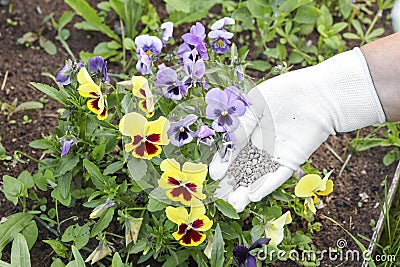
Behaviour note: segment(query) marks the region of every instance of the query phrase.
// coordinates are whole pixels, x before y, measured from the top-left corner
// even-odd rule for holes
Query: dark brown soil
[[[318,219],[323,225],[321,231],[315,234],[313,243],[321,250],[336,247],[336,241],[340,238],[346,238],[349,250],[357,248],[348,236],[339,228],[322,218],[322,215],[329,216],[341,223],[355,235],[361,234],[371,238],[372,232],[371,219],[377,220],[381,209],[374,206],[377,202],[375,191],[382,197],[383,191],[381,184],[384,178],[393,176],[395,166],[385,167],[382,163],[382,159],[387,150],[383,149],[374,149],[357,155],[353,155],[342,175],[337,177],[342,164],[324,145],[313,155],[313,167],[320,169],[335,169],[335,190],[331,196],[324,198],[325,207],[318,212]],[[47,83],[51,83],[50,79],[41,75],[42,71],[55,74],[56,70],[61,67],[68,56],[57,42],[58,52],[55,56],[48,55],[35,43],[29,47],[15,44],[24,33],[31,31],[36,32],[42,27],[42,21],[46,15],[53,13],[57,19],[64,10],[70,9],[62,0],[31,0],[29,1],[12,1],[12,10],[10,14],[8,7],[0,7],[0,105],[2,102],[10,104],[18,98],[18,103],[30,100],[39,101],[43,95],[28,84],[32,81]],[[57,122],[57,110],[60,106],[51,99],[42,110],[27,111],[15,114],[9,117],[0,111],[0,130],[1,142],[7,150],[7,154],[12,156],[15,150],[20,150],[37,158],[41,158],[41,152],[33,150],[28,146],[29,142],[47,134],[52,131]],[[40,231],[39,235],[40,239],[31,250],[32,266],[50,266],[52,254],[51,248],[40,240],[54,238],[48,231],[39,225]],[[87,38],[87,32],[78,31],[69,26],[71,33],[71,38],[68,42],[76,56],[80,50],[90,51],[104,36],[95,33],[91,33],[91,38]],[[35,162],[19,163],[13,166],[8,162],[0,162],[0,186],[2,176],[7,174],[15,177],[22,171],[26,169],[33,173],[36,167]],[[351,133],[329,138],[327,142],[344,160],[348,154],[344,155],[348,146],[348,141],[352,139]],[[0,218],[7,216],[20,210],[9,202],[0,194]],[[67,209],[63,208],[61,212],[61,219],[65,219],[74,215],[78,216],[80,223],[88,217],[86,213],[78,209]],[[46,25],[43,34],[55,42],[55,30]],[[368,202],[364,203],[359,207],[360,198],[359,194],[365,192],[369,197]],[[23,124],[23,115],[27,115],[33,122]],[[360,263],[347,262],[342,266],[360,266]],[[324,262],[322,266],[339,266],[337,262],[332,263]],[[17,23],[16,27],[7,22],[7,18]],[[6,85],[1,89],[2,82]]]

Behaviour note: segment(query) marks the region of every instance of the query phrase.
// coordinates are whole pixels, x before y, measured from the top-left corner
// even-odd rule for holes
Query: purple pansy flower
[[[238,265],[238,267],[243,267],[241,266],[248,267],[257,267],[257,263],[256,258],[252,255],[249,252],[257,248],[262,248],[263,245],[267,245],[270,241],[270,238],[260,238],[257,240],[248,248],[242,245],[236,246],[233,251],[233,255],[234,259]]]
[[[245,106],[249,106],[251,104],[249,100],[246,95],[242,94],[239,88],[235,86],[229,86],[223,91],[228,95],[229,101],[230,102],[231,102],[235,100],[239,100],[243,102]]]
[[[206,111],[206,118],[209,119],[214,120],[212,124],[213,129],[218,132],[232,132],[239,126],[239,122],[238,117],[243,115],[246,110],[246,104],[231,90],[224,91],[218,88],[214,88],[206,94],[205,100],[207,104]]]
[[[139,53],[138,60],[137,65],[136,63],[136,68],[142,75],[151,74],[152,74],[151,66],[152,62],[148,55],[147,55],[143,49],[141,49]]]
[[[244,81],[245,78],[243,68],[242,66],[239,58],[235,58],[234,63],[234,74],[238,79],[240,81]]]
[[[56,81],[62,85],[67,85],[71,83],[74,77],[80,68],[84,67],[84,65],[82,62],[74,63],[71,59],[67,59],[65,65],[57,72],[56,77]]]
[[[223,137],[222,144],[220,147],[219,152],[221,158],[225,160],[229,160],[230,156],[232,155],[232,153],[236,148],[236,139],[234,134],[232,133],[225,133]]]
[[[160,27],[162,30],[162,40],[163,42],[167,42],[172,38],[173,30],[173,23],[171,22],[164,22]]]
[[[174,69],[167,67],[163,64],[161,64],[157,73],[155,85],[163,90],[164,96],[165,98],[169,98],[175,100],[180,100],[187,96],[188,90],[188,86],[184,83],[178,79],[178,75]]]
[[[64,156],[68,154],[70,150],[71,147],[77,143],[77,141],[76,137],[69,135],[67,135],[61,138],[60,137],[61,151],[61,156]]]
[[[218,20],[214,23],[212,24],[211,29],[212,31],[224,29],[223,28],[228,25],[233,25],[235,24],[235,20],[229,17],[225,17],[223,18]]]
[[[191,27],[190,32],[183,35],[182,38],[187,45],[190,51],[192,51],[195,49],[202,59],[207,60],[209,59],[206,46],[204,42],[205,36],[206,38],[205,30],[204,26],[200,23],[196,21],[196,24]]]
[[[189,143],[193,140],[194,134],[194,132],[189,128],[192,124],[196,122],[198,118],[195,114],[190,114],[183,119],[182,119],[176,122],[172,122],[170,123],[170,127],[167,133],[169,138],[172,145],[177,146],[179,147]]]
[[[213,136],[215,136],[215,131],[211,129],[208,126],[204,125],[203,125],[198,128],[198,129],[194,134],[197,139],[197,144],[202,143],[208,146],[212,147],[214,143],[214,139]]]
[[[220,54],[224,54],[229,51],[230,47],[231,41],[228,40],[233,37],[233,33],[223,30],[217,30],[209,32],[208,36],[213,39],[211,47],[214,52]]]
[[[189,88],[193,86],[195,87],[199,86],[203,86],[207,91],[210,87],[210,85],[205,81],[204,76],[206,67],[205,66],[203,59],[200,59],[196,61],[191,61],[189,60],[183,63],[183,69],[187,76],[185,77],[184,82],[188,87]]]
[[[107,72],[107,61],[106,61],[100,56],[96,56],[89,60],[89,67],[91,71],[97,75],[97,76],[102,78],[102,82],[110,82],[110,79]]]
[[[146,35],[141,35],[135,38],[135,42],[137,49],[137,54],[140,56],[142,49],[145,52],[148,57],[150,57],[154,54],[155,55],[160,54],[162,49],[162,42],[158,37]]]

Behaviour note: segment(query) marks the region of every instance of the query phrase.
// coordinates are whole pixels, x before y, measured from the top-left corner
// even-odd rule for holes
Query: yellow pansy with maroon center
[[[191,202],[191,209],[189,215],[185,207],[172,207],[170,206],[166,208],[166,212],[167,218],[178,225],[178,230],[172,234],[175,239],[179,241],[181,245],[188,246],[198,246],[205,240],[206,236],[203,232],[209,230],[212,226],[213,222],[205,215],[206,210],[203,204],[199,199],[193,198]]]
[[[169,144],[169,140],[167,134],[167,132],[170,126],[170,122],[164,117],[160,117],[154,121],[149,121],[143,116],[136,112],[132,112],[124,115],[119,124],[119,129],[122,134],[126,136],[130,136],[133,140],[131,142],[125,145],[125,149],[128,153],[132,151],[132,155],[137,158],[150,159],[161,154],[162,149],[161,146]]]
[[[295,195],[298,197],[306,197],[304,204],[305,208],[303,213],[307,214],[307,209],[311,210],[314,215],[316,212],[315,204],[318,200],[318,195],[325,196],[333,192],[333,187],[334,185],[332,180],[328,179],[333,171],[328,172],[323,179],[318,174],[310,174],[303,176],[297,184],[295,188]]]
[[[89,110],[96,114],[99,120],[103,120],[107,118],[108,114],[108,110],[106,106],[106,102],[102,94],[100,87],[93,81],[85,67],[82,67],[78,73],[77,78],[80,85],[78,88],[78,91],[80,95],[87,98],[91,98],[87,103]]]
[[[195,198],[202,200],[207,197],[202,192],[203,186],[208,170],[206,164],[199,163],[197,164],[189,162],[185,162],[181,170],[180,165],[175,159],[164,159],[160,165],[161,172],[163,172],[159,181],[158,182],[159,186],[164,189],[167,189],[166,194],[171,200],[178,201],[185,205],[190,205],[192,199]]]
[[[149,87],[149,85],[148,81],[145,77],[141,76],[133,76],[131,80],[129,81],[125,81],[118,83],[127,89],[132,91],[133,95],[134,95],[142,100],[139,101],[139,108],[144,112],[145,112],[147,117],[150,118],[154,115],[154,97]]]

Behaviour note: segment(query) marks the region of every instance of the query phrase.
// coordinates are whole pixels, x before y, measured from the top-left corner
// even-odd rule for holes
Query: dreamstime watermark
[[[275,259],[282,261],[292,260],[293,261],[320,261],[324,260],[335,261],[348,261],[352,262],[359,261],[389,262],[396,262],[396,255],[373,255],[368,251],[361,252],[361,251],[354,249],[347,249],[347,241],[344,239],[338,239],[336,243],[336,247],[330,247],[327,249],[319,251],[311,250],[306,250],[302,251],[292,250],[287,251],[279,249],[269,249],[266,247],[258,252],[257,255],[258,260],[263,261],[272,261]]]

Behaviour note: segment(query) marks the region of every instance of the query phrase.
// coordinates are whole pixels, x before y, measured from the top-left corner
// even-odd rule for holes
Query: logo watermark
[[[258,252],[257,255],[258,260],[263,261],[272,261],[277,258],[280,261],[285,261],[289,260],[296,261],[319,261],[328,260],[333,262],[336,261],[348,261],[352,262],[359,261],[390,262],[396,262],[396,255],[373,255],[368,251],[362,252],[356,249],[352,249],[348,248],[347,240],[343,239],[338,239],[336,242],[336,247],[330,247],[327,249],[319,251],[311,250],[305,250],[301,251],[295,250],[289,250],[289,251],[278,249],[277,248],[273,249],[266,247]]]

